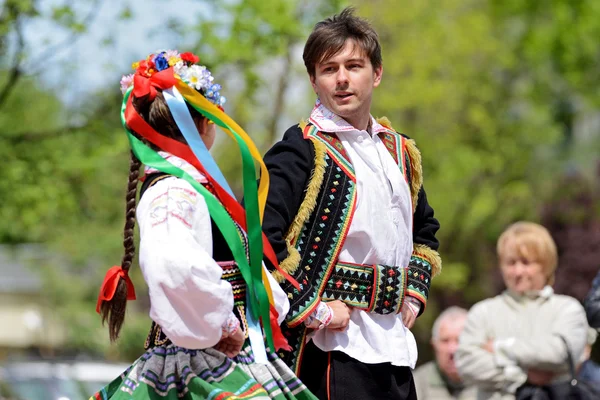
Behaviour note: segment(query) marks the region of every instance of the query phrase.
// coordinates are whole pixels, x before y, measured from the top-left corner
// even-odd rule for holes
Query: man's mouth
[[[347,92],[337,92],[336,94],[335,92],[335,97],[340,99],[344,99],[348,98],[354,94]]]

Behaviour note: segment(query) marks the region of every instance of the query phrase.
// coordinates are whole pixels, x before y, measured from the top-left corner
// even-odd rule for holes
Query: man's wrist
[[[304,322],[305,326],[314,326],[316,320],[319,324],[314,328],[319,330],[325,328],[330,324],[333,319],[333,310],[324,302],[320,302],[319,304],[313,312]]]

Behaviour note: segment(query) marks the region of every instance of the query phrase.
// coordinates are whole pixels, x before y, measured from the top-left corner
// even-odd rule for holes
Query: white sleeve
[[[274,306],[278,314],[278,324],[281,325],[290,309],[290,305],[289,300],[286,294],[264,265],[263,262],[263,268],[266,272],[267,277],[273,294]]]
[[[137,217],[140,229],[140,244],[139,259],[142,272],[149,289],[150,303],[150,317],[156,322],[175,345],[191,349],[198,349],[212,347],[218,342],[233,308],[233,296],[231,284],[221,279],[222,270],[212,257],[212,240],[211,221],[204,198],[194,190],[190,184],[183,180],[173,177],[161,180],[147,190],[140,200],[137,209]]]

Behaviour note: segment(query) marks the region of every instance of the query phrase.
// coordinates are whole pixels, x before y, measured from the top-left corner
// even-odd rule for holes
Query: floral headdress
[[[225,97],[220,95],[221,85],[214,83],[214,78],[211,73],[205,66],[197,65],[199,61],[199,57],[190,52],[180,53],[176,50],[157,51],[146,58],[132,64],[135,73],[123,76],[120,82],[121,86],[121,92],[124,94],[133,83],[136,74],[149,78],[157,73],[172,67],[174,73],[184,82],[199,92],[210,101],[218,107],[222,108],[226,101]]]

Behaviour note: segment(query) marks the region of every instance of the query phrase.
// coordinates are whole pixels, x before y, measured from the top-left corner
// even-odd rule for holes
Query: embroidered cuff
[[[364,265],[342,262],[338,262],[335,266],[333,272],[328,280],[321,298],[325,300],[340,300],[353,307],[380,314],[399,313],[401,309],[406,289],[406,275],[407,269],[394,266],[374,265]]]
[[[238,319],[233,312],[232,312],[226,322],[223,324],[222,329],[223,333],[229,335],[233,333],[240,327],[240,323]]]
[[[431,280],[431,266],[428,260],[417,255],[413,254],[410,260],[408,271],[408,278],[407,295],[412,297],[418,300],[422,303],[422,307],[420,307],[419,313],[422,313],[425,309],[428,297]]]
[[[305,325],[308,326],[312,324],[315,320],[319,321],[319,325],[317,329],[322,329],[329,325],[333,318],[334,313],[330,306],[324,302],[320,302],[315,310],[304,322]]]

